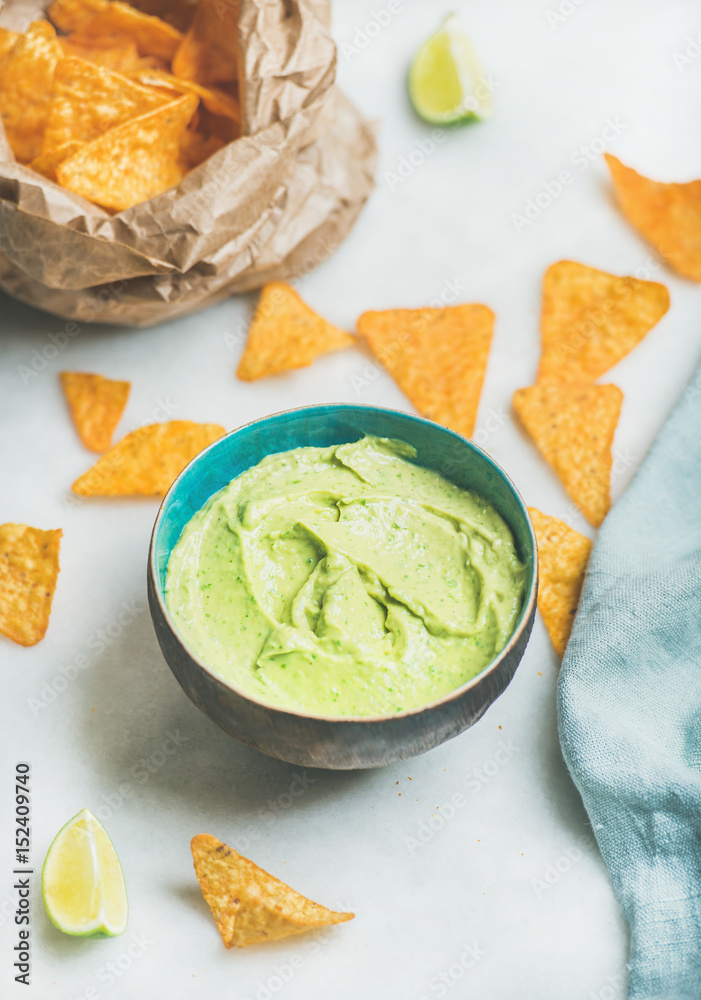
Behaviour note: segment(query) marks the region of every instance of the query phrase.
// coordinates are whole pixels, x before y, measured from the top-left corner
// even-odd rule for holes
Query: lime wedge
[[[455,16],[451,14],[445,20],[439,31],[428,39],[417,53],[410,67],[408,87],[410,99],[416,113],[427,122],[442,125],[455,124],[484,119],[491,114],[491,96],[487,79],[484,75],[470,43]]]
[[[69,935],[95,938],[117,936],[126,929],[128,910],[125,881],[119,860],[111,840],[98,820],[87,808],[75,816],[60,830],[50,847],[45,860],[42,875],[42,893],[48,916],[58,929]]]

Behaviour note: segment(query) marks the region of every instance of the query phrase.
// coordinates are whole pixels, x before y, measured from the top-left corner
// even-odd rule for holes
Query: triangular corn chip
[[[5,28],[0,27],[0,60],[13,48],[19,37],[18,33]]]
[[[0,632],[21,645],[30,646],[39,642],[46,634],[59,568],[59,551],[62,529],[45,531],[22,524],[0,524]]]
[[[541,320],[542,354],[537,380],[595,380],[633,349],[666,312],[669,307],[669,293],[664,285],[628,277],[620,277],[571,261],[561,261],[548,268],[544,276]]]
[[[473,432],[493,334],[494,314],[486,305],[466,304],[441,308],[401,309],[363,313],[357,323],[357,331],[367,342],[375,355],[421,414],[469,438]]]
[[[592,385],[572,383],[544,383],[531,387],[517,390],[513,398],[513,405],[522,422],[544,457],[560,478],[567,492],[593,526],[599,527],[610,507],[610,481],[612,462],[612,445],[623,399],[622,391],[614,385]]]
[[[48,9],[48,17],[62,32],[82,32],[99,13],[103,13],[109,5],[109,0],[53,0]]]
[[[173,59],[172,67],[174,74],[181,78],[195,80],[201,84],[232,83],[238,81],[238,0],[199,0],[192,22]]]
[[[52,99],[41,152],[48,153],[72,141],[88,143],[100,138],[109,130],[122,123],[146,114],[173,101],[168,95],[144,86],[106,68],[76,57],[69,57],[61,60],[56,69]]]
[[[30,168],[35,171],[54,181],[56,180],[56,171],[58,167],[63,161],[83,148],[85,143],[77,141],[71,141],[54,148],[47,152],[42,153],[29,164]]]
[[[136,495],[163,496],[182,470],[201,451],[226,432],[222,426],[211,424],[201,424],[188,421],[171,421],[144,426],[128,434],[98,460],[93,467],[76,480],[71,490],[79,496],[113,496]]]
[[[53,28],[47,21],[32,22],[26,34],[22,35],[0,61],[0,114],[10,146],[18,160],[23,163],[29,163],[41,153],[43,132],[48,118],[53,80],[56,67],[63,55]]]
[[[60,163],[56,169],[57,180],[61,185],[106,208],[121,211],[147,200],[178,184],[184,176],[179,160],[181,139],[197,107],[197,98],[191,95],[184,96],[155,110],[117,126]]]
[[[326,353],[351,346],[356,341],[352,336],[327,322],[306,305],[291,286],[282,282],[273,282],[264,286],[250,327],[246,347],[236,373],[241,380],[250,381],[292,369],[308,366],[318,357]]]
[[[141,69],[133,75],[144,86],[162,88],[177,93],[191,93],[200,98],[205,107],[213,114],[230,118],[237,122],[240,122],[240,108],[237,100],[222,90],[217,88],[203,86],[195,81],[182,79],[157,69]]]
[[[130,383],[126,381],[118,381],[105,378],[101,375],[76,372],[60,372],[60,378],[78,434],[86,447],[97,452],[104,452],[110,447],[114,431],[120,419],[129,395]]]
[[[135,41],[125,36],[113,35],[101,38],[74,33],[70,35],[59,37],[58,41],[66,57],[74,57],[103,66],[108,69],[128,76],[143,67]]]
[[[84,35],[101,36],[116,34],[133,38],[141,55],[154,56],[168,62],[173,58],[183,38],[182,33],[157,17],[146,14],[126,3],[107,0],[54,0],[47,11],[51,21],[64,32],[79,32]]]
[[[606,159],[612,175],[614,187],[621,209],[631,223],[678,273],[697,282],[701,282],[701,179],[685,183],[664,183],[653,181],[621,163],[616,157],[606,153]]]
[[[591,541],[559,519],[542,513],[534,508],[529,508],[538,544],[539,585],[537,603],[551,640],[557,653],[562,657],[567,644],[578,605],[585,573],[592,545]]]
[[[204,897],[212,912],[226,947],[239,947],[276,940],[316,928],[350,920],[355,914],[332,911],[308,899],[211,835],[201,834],[194,837],[191,844],[195,870]]]

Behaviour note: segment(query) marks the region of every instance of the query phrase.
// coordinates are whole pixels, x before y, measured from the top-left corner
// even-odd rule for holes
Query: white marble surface
[[[130,926],[124,938],[91,943],[64,937],[49,926],[34,882],[32,990],[44,1000],[180,998],[385,1000],[448,996],[551,1000],[622,997],[627,935],[601,859],[589,841],[585,812],[562,764],[554,726],[557,662],[540,621],[511,688],[473,729],[422,758],[374,773],[306,773],[304,794],[293,800],[289,790],[299,769],[262,757],[227,738],[186,700],[161,657],[145,606],[145,563],[155,501],[93,501],[70,506],[67,488],[91,462],[69,423],[56,376],[61,368],[91,370],[133,381],[132,396],[120,430],[172,416],[235,425],[275,410],[312,401],[349,400],[407,407],[399,390],[354,350],[324,359],[309,370],[247,386],[233,376],[253,298],[228,301],[204,313],[151,330],[86,328],[54,357],[49,334],[62,331],[62,322],[1,297],[0,446],[0,520],[64,528],[59,583],[47,638],[31,650],[0,642],[3,691],[0,850],[0,992],[4,999],[28,994],[12,982],[10,774],[15,760],[30,760],[33,768],[33,862],[37,868],[60,824],[86,805],[102,816],[125,865],[131,904]],[[700,290],[649,259],[647,248],[616,211],[602,158],[589,162],[576,152],[601,136],[610,118],[621,128],[607,148],[657,179],[682,180],[700,176],[701,57],[679,70],[673,59],[701,29],[701,13],[693,1],[564,0],[562,21],[549,25],[547,0],[456,1],[495,86],[492,122],[443,135],[434,152],[399,184],[388,178],[432,133],[409,113],[403,89],[407,58],[444,13],[440,5],[403,0],[400,9],[362,51],[340,53],[339,76],[348,93],[379,123],[381,158],[376,192],[349,239],[329,261],[299,283],[304,296],[330,320],[350,327],[363,309],[425,304],[443,296],[489,303],[499,318],[478,421],[486,447],[512,476],[528,501],[589,531],[509,413],[511,392],[532,380],[537,362],[540,280],[546,265],[563,256],[623,274],[648,272],[671,289],[672,309],[644,343],[610,374],[627,395],[617,437],[614,495],[619,495],[696,363],[700,348]],[[326,935],[232,953],[224,950],[192,873],[188,840],[199,831],[213,832],[321,903],[355,910],[358,918]],[[334,16],[337,39],[349,46],[384,1],[338,0]],[[532,224],[517,232],[511,217],[565,168],[575,179]],[[43,371],[23,381],[18,366],[30,366],[36,352],[48,359]],[[438,826],[456,792],[460,808],[429,840],[427,823]],[[88,665],[75,677],[70,665],[82,654]]]

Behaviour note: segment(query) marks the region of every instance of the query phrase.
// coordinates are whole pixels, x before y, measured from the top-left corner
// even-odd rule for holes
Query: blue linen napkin
[[[583,800],[630,931],[629,999],[639,1000],[698,1000],[701,996],[701,369],[697,371],[631,484],[605,520],[592,553],[578,613],[562,665],[558,691],[559,734],[564,758]]]

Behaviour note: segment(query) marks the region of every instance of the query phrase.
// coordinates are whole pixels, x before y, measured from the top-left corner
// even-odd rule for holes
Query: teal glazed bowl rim
[[[281,411],[249,422],[215,440],[184,468],[163,499],[153,528],[148,561],[148,595],[152,620],[165,660],[190,699],[231,736],[274,757],[302,765],[337,768],[374,767],[413,756],[457,735],[476,721],[508,685],[525,650],[534,620],[538,584],[537,543],[527,508],[510,478],[486,452],[459,434],[429,420],[401,411],[365,404],[339,403],[314,405]],[[528,571],[522,610],[511,637],[504,648],[477,676],[437,700],[389,716],[331,716],[278,707],[257,699],[220,676],[188,646],[171,617],[165,602],[165,581],[168,558],[185,525],[213,494],[267,455],[305,446],[325,447],[358,439],[365,433],[401,439],[417,448],[416,464],[433,469],[451,481],[482,496],[497,509],[513,532],[519,556]]]

